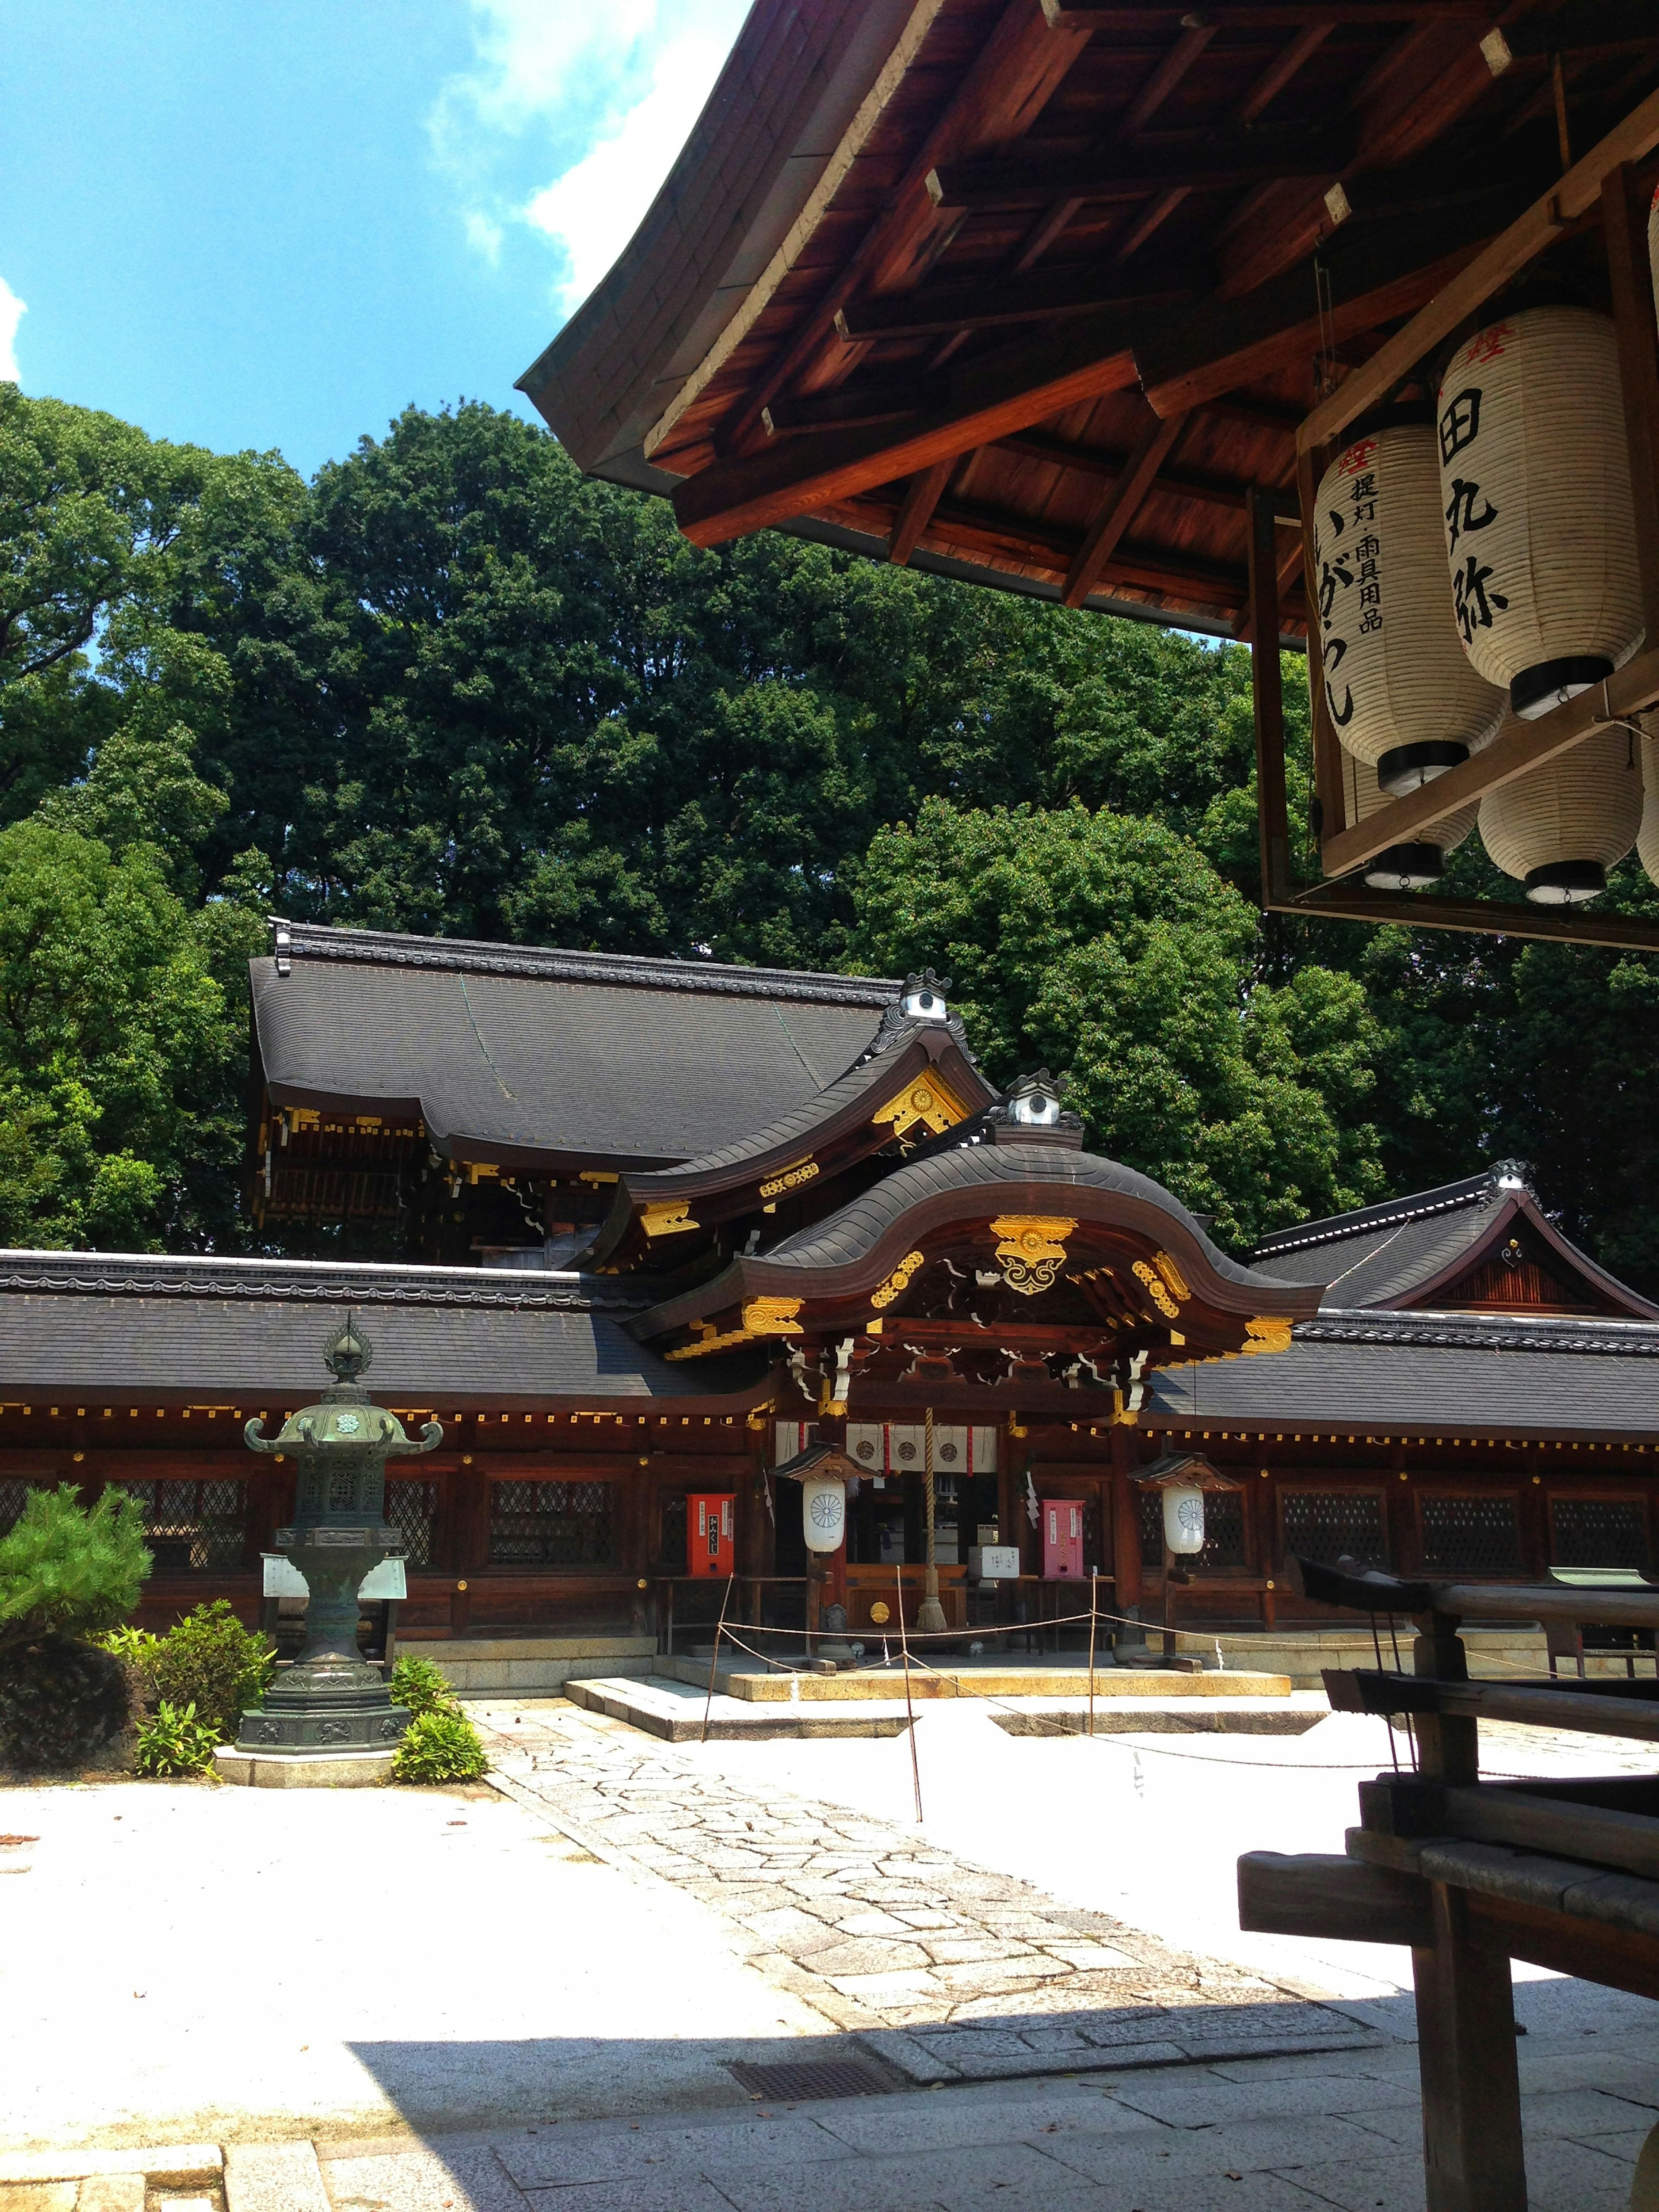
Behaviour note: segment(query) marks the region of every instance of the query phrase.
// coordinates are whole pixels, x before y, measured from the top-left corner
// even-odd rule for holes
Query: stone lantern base
[[[395,1750],[348,1750],[332,1752],[258,1750],[240,1743],[219,1747],[215,1753],[215,1771],[221,1781],[229,1784],[264,1788],[355,1788],[384,1786],[391,1782]]]

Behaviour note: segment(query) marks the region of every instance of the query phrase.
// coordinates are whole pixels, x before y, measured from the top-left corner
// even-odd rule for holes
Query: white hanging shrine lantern
[[[1504,697],[1469,664],[1447,602],[1436,432],[1428,419],[1389,424],[1356,438],[1327,471],[1317,494],[1315,532],[1323,679],[1328,709],[1345,752],[1374,773],[1372,781],[1391,797],[1416,788],[1491,740],[1502,716]]]
[[[1188,1556],[1201,1553],[1206,1540],[1204,1491],[1195,1484],[1176,1483],[1164,1487],[1162,1493],[1164,1541],[1170,1553]]]
[[[1616,334],[1609,318],[1574,306],[1539,306],[1489,324],[1457,351],[1441,381],[1437,415],[1443,520],[1455,621],[1471,665],[1490,683],[1508,687],[1511,711],[1529,720],[1602,680],[1635,649],[1644,629]]]
[[[1425,827],[1419,838],[1384,848],[1365,865],[1363,880],[1372,888],[1390,890],[1420,890],[1433,885],[1442,876],[1446,854],[1462,843],[1476,825],[1479,805],[1473,801],[1455,813]],[[1358,825],[1389,802],[1371,767],[1345,754],[1342,765],[1346,816],[1349,825]]]
[[[1567,905],[1581,902],[1605,890],[1607,870],[1630,852],[1643,823],[1643,775],[1633,733],[1617,724],[1600,729],[1570,751],[1486,794],[1479,805],[1482,842],[1495,866],[1523,882],[1528,900],[1537,904]]]
[[[1644,792],[1644,807],[1637,842],[1638,861],[1650,879],[1659,884],[1659,738],[1644,734],[1639,742]]]
[[[845,1482],[839,1477],[808,1476],[803,1480],[803,1531],[807,1549],[821,1553],[838,1551],[844,1539],[846,1515]]]

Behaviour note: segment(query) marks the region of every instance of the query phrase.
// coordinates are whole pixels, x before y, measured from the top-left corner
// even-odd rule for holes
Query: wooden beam
[[[1116,479],[1127,465],[1130,456],[1127,449],[1082,446],[1040,430],[1014,434],[997,441],[996,450],[1099,478]],[[1165,468],[1160,471],[1152,488],[1152,493],[1182,498],[1243,513],[1250,487],[1244,482],[1198,471]],[[1296,519],[1294,497],[1286,493],[1275,494],[1276,511],[1281,521]]]
[[[1111,4],[1111,0],[1041,0],[1049,22],[1085,25],[1091,30],[1146,36],[1170,27],[1189,13],[1200,13],[1206,23],[1223,31],[1290,28],[1332,20],[1334,12],[1344,25],[1370,26],[1421,21],[1467,21],[1487,24],[1494,13],[1491,0],[1208,0],[1201,11],[1188,9],[1182,0],[1142,0],[1142,4]]]
[[[1327,876],[1346,875],[1392,844],[1414,841],[1427,827],[1570,750],[1609,721],[1625,720],[1659,702],[1659,649],[1649,649],[1600,684],[1532,722],[1510,721],[1489,745],[1410,794],[1400,799],[1322,844],[1322,858]]]
[[[1305,24],[1290,40],[1249,89],[1237,112],[1239,121],[1252,124],[1326,40],[1336,25],[1332,20],[1320,20]]]
[[[1567,225],[1589,213],[1597,204],[1604,179],[1623,163],[1640,161],[1659,142],[1659,92],[1651,94],[1571,169],[1559,185],[1526,210],[1450,281],[1443,283],[1404,327],[1304,421],[1297,437],[1303,449],[1334,441],[1359,414],[1382,400],[1391,388],[1468,317],[1486,303],[1502,286],[1557,240]]]
[[[938,502],[927,535],[1021,562],[1063,578],[1075,558],[1081,543],[1081,532],[1020,513],[946,496]],[[1226,565],[1124,539],[1108,569],[1097,581],[1097,590],[1122,584],[1215,608],[1231,609],[1244,604],[1247,586],[1244,574]]]
[[[1214,25],[1201,17],[1182,27],[1180,35],[1156,66],[1120,120],[1118,135],[1127,137],[1142,131],[1217,34]]]
[[[889,542],[888,558],[892,564],[907,565],[957,464],[956,456],[941,460],[912,477],[905,491]]]
[[[900,427],[878,425],[777,441],[766,451],[718,462],[678,485],[672,500],[680,528],[693,543],[708,546],[779,523],[921,470],[1134,382],[1134,364],[1121,317],[1082,318],[1041,341],[1033,339],[961,365],[951,376],[947,404],[920,413]]]
[[[1636,526],[1638,559],[1647,640],[1659,644],[1659,336],[1647,234],[1647,200],[1630,165],[1622,164],[1606,177],[1601,193],[1603,228],[1619,345],[1622,397]]]
[[[1271,910],[1372,926],[1393,925],[1472,934],[1496,935],[1532,940],[1578,944],[1659,952],[1659,924],[1583,909],[1550,909],[1529,904],[1485,899],[1451,899],[1426,895],[1374,891],[1364,886],[1330,886],[1298,890],[1273,902]]]
[[[1075,608],[1084,603],[1135,518],[1163,462],[1185,425],[1180,417],[1154,421],[1137,443],[1123,474],[1109,492],[1091,521],[1066,578],[1061,597],[1063,605]]]
[[[973,213],[1042,210],[1059,198],[1127,204],[1167,187],[1191,191],[1231,189],[1283,178],[1335,176],[1354,158],[1354,134],[1345,126],[1205,134],[1185,132],[1144,139],[1115,153],[1017,156],[941,164],[928,173],[927,188],[936,206]]]
[[[912,292],[859,301],[837,310],[835,327],[846,343],[913,338],[1047,319],[1133,305],[1158,304],[1213,289],[1213,272],[1206,264],[1188,261],[1134,276],[1110,265],[1047,270],[1037,276],[1018,276],[989,268],[976,276],[925,285]]]
[[[1276,521],[1272,500],[1252,488],[1248,499],[1249,620],[1255,744],[1260,868],[1264,903],[1286,892],[1290,879],[1282,679],[1279,655],[1280,627]]]
[[[795,398],[778,397],[762,413],[769,436],[775,438],[801,431],[862,428],[895,422],[945,404],[951,388],[945,377],[923,374],[898,378],[876,379]]]
[[[1504,28],[1504,41],[1514,58],[1534,58],[1651,47],[1657,33],[1651,0],[1571,0],[1571,4],[1559,6]]]
[[[748,392],[724,429],[723,443],[739,451],[761,433],[761,410],[834,343],[833,314],[860,289],[908,289],[921,275],[939,220],[923,181],[938,162],[1020,139],[1088,44],[1090,26],[1049,21],[1036,0],[1011,0],[896,186],[887,193],[869,230]]]

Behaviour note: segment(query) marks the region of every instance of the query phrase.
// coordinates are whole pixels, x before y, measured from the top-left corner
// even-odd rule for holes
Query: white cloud
[[[447,85],[428,121],[434,155],[461,190],[463,221],[470,245],[492,264],[499,259],[509,225],[526,226],[556,247],[562,268],[555,289],[561,307],[570,312],[604,275],[647,210],[708,96],[748,7],[744,0],[471,0],[477,65]],[[527,191],[538,171],[550,180]]]
[[[26,304],[13,293],[3,279],[0,277],[0,381],[21,381],[15,347],[16,334],[21,318],[27,311]]]

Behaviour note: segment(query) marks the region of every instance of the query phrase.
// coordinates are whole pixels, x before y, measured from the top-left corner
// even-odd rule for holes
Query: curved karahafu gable
[[[876,1153],[940,1134],[994,1106],[1001,1094],[981,1076],[962,1036],[959,1021],[912,1020],[890,1006],[869,1049],[853,1067],[816,1095],[738,1142],[671,1170],[624,1174],[611,1214],[584,1262],[615,1272],[647,1260],[650,1267],[678,1268],[708,1249],[715,1230],[734,1224],[740,1237],[744,1216],[753,1216],[762,1243],[775,1240],[781,1227],[820,1217],[847,1195],[841,1178]]]
[[[1028,1404],[1048,1389],[1113,1390],[1123,1411],[1138,1407],[1143,1376],[1158,1367],[1288,1347],[1292,1322],[1316,1313],[1322,1285],[1281,1283],[1226,1258],[1179,1200],[1149,1178],[1116,1163],[997,1128],[994,1139],[912,1162],[836,1212],[763,1256],[738,1259],[709,1282],[664,1302],[629,1324],[670,1362],[692,1361],[747,1341],[769,1340],[785,1349],[804,1388],[816,1369],[822,1410],[842,1410],[864,1376],[886,1397],[967,1381]]]

